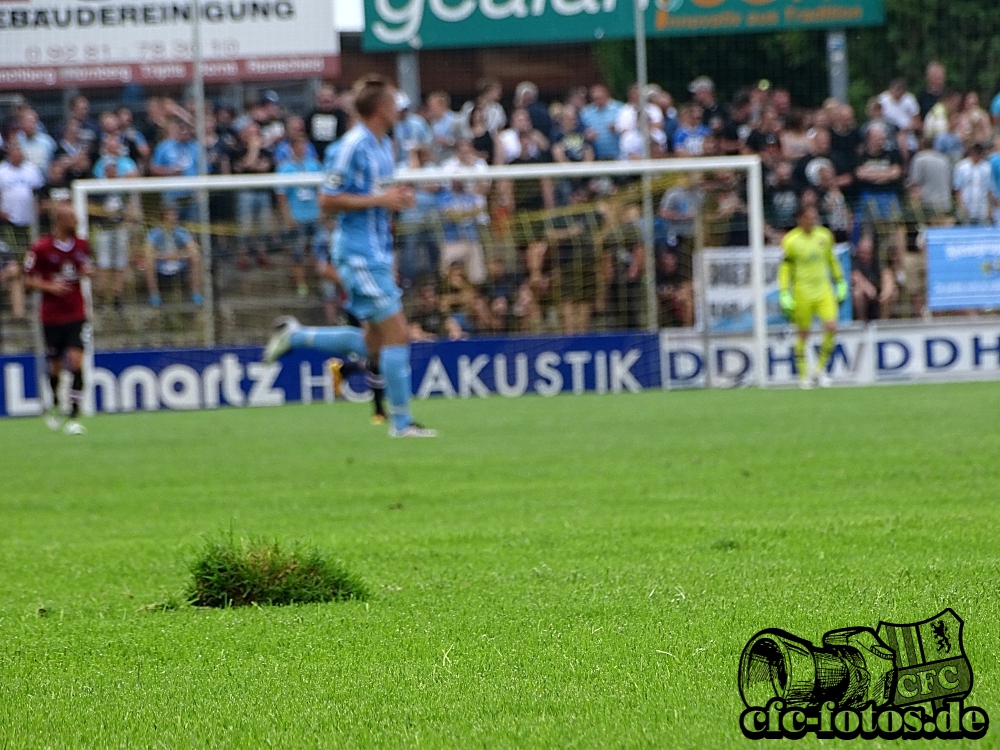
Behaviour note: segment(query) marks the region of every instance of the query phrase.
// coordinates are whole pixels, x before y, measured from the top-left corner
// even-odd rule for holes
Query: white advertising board
[[[131,83],[168,84],[190,80],[192,73],[191,21],[194,3],[133,0],[0,0],[0,90],[78,87],[116,87]],[[332,3],[319,0],[201,0],[202,51],[206,81],[267,80],[289,78],[331,77],[339,74],[339,40],[334,28]]]
[[[830,371],[833,383],[861,385],[908,382],[941,382],[1000,379],[1000,318],[959,321],[953,318],[939,322],[921,323],[907,321],[885,322],[864,327],[855,324],[839,333]],[[663,388],[706,387],[728,387],[754,384],[754,345],[750,335],[711,336],[689,329],[667,329],[661,332],[661,375]],[[768,340],[766,370],[769,386],[787,386],[797,384],[793,349],[795,336],[791,328],[771,332]],[[821,339],[818,326],[808,348],[811,362],[815,362]]]
[[[753,326],[753,290],[751,286],[750,249],[745,247],[725,247],[721,248],[706,248],[701,251],[698,278],[703,293],[703,306],[697,310],[697,323],[714,334],[743,333],[751,331]],[[779,246],[766,246],[765,251],[765,290],[769,326],[781,325],[787,322],[780,309],[779,298],[778,272],[784,253]],[[850,279],[850,244],[842,243],[835,246],[835,251],[846,279]],[[851,297],[849,293],[840,309],[840,319],[845,322],[852,320]]]

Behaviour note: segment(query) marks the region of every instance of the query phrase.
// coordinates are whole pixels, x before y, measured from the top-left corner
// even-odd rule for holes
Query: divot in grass
[[[228,535],[208,540],[190,566],[191,580],[185,593],[187,601],[194,606],[227,608],[251,605],[284,605],[367,599],[367,591],[363,583],[320,548],[299,543],[286,550],[276,541],[239,538]]]

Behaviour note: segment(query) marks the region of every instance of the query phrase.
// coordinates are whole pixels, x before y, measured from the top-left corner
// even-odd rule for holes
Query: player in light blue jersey
[[[437,433],[415,423],[410,412],[411,381],[409,331],[402,309],[401,294],[394,277],[391,213],[413,207],[415,199],[412,187],[391,183],[395,159],[389,134],[398,117],[394,87],[382,76],[367,76],[354,87],[355,106],[361,121],[327,150],[320,204],[325,213],[337,215],[331,258],[348,297],[345,309],[364,323],[364,330],[352,327],[303,328],[292,318],[279,319],[278,330],[265,349],[265,359],[271,362],[293,348],[310,348],[343,355],[355,355],[378,363],[390,404],[389,434],[394,437],[434,437]]]

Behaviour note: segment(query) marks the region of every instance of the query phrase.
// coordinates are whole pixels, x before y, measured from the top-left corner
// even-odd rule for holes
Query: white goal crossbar
[[[627,161],[495,166],[479,169],[456,168],[400,169],[392,178],[394,182],[413,183],[438,183],[461,179],[481,180],[566,179],[583,177],[638,176],[719,171],[736,171],[746,174],[748,219],[751,257],[751,285],[753,293],[753,328],[756,384],[766,387],[766,354],[767,324],[765,290],[764,228],[762,169],[758,155],[743,156],[632,160]],[[227,191],[322,185],[325,176],[317,173],[292,174],[228,175],[75,180],[72,187],[73,203],[78,221],[78,232],[83,238],[89,235],[87,204],[89,195],[113,192],[156,193],[171,191]]]

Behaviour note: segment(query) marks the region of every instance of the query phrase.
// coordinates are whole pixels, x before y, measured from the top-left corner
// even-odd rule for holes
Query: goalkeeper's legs
[[[836,333],[836,321],[824,321],[823,326],[824,330],[823,337],[819,353],[817,376],[818,384],[822,387],[828,387],[832,384],[828,372],[830,361],[836,345],[835,339]]]
[[[808,364],[806,354],[806,348],[809,332],[808,328],[804,330],[799,329],[794,348],[796,370],[802,387],[809,387],[810,383],[808,369]]]
[[[811,300],[796,294],[792,321],[797,329],[797,337],[794,348],[796,369],[801,387],[806,388],[811,387],[811,381],[809,377],[807,354],[807,343],[815,312],[814,306]]]
[[[817,382],[822,387],[830,387],[831,383],[828,369],[835,347],[835,338],[836,334],[838,306],[834,297],[831,295],[819,304],[818,314],[823,325],[823,337],[818,357]]]
[[[823,337],[819,353],[818,369],[821,371],[826,371],[835,347],[835,340],[836,330],[834,326],[829,327],[825,325]]]

